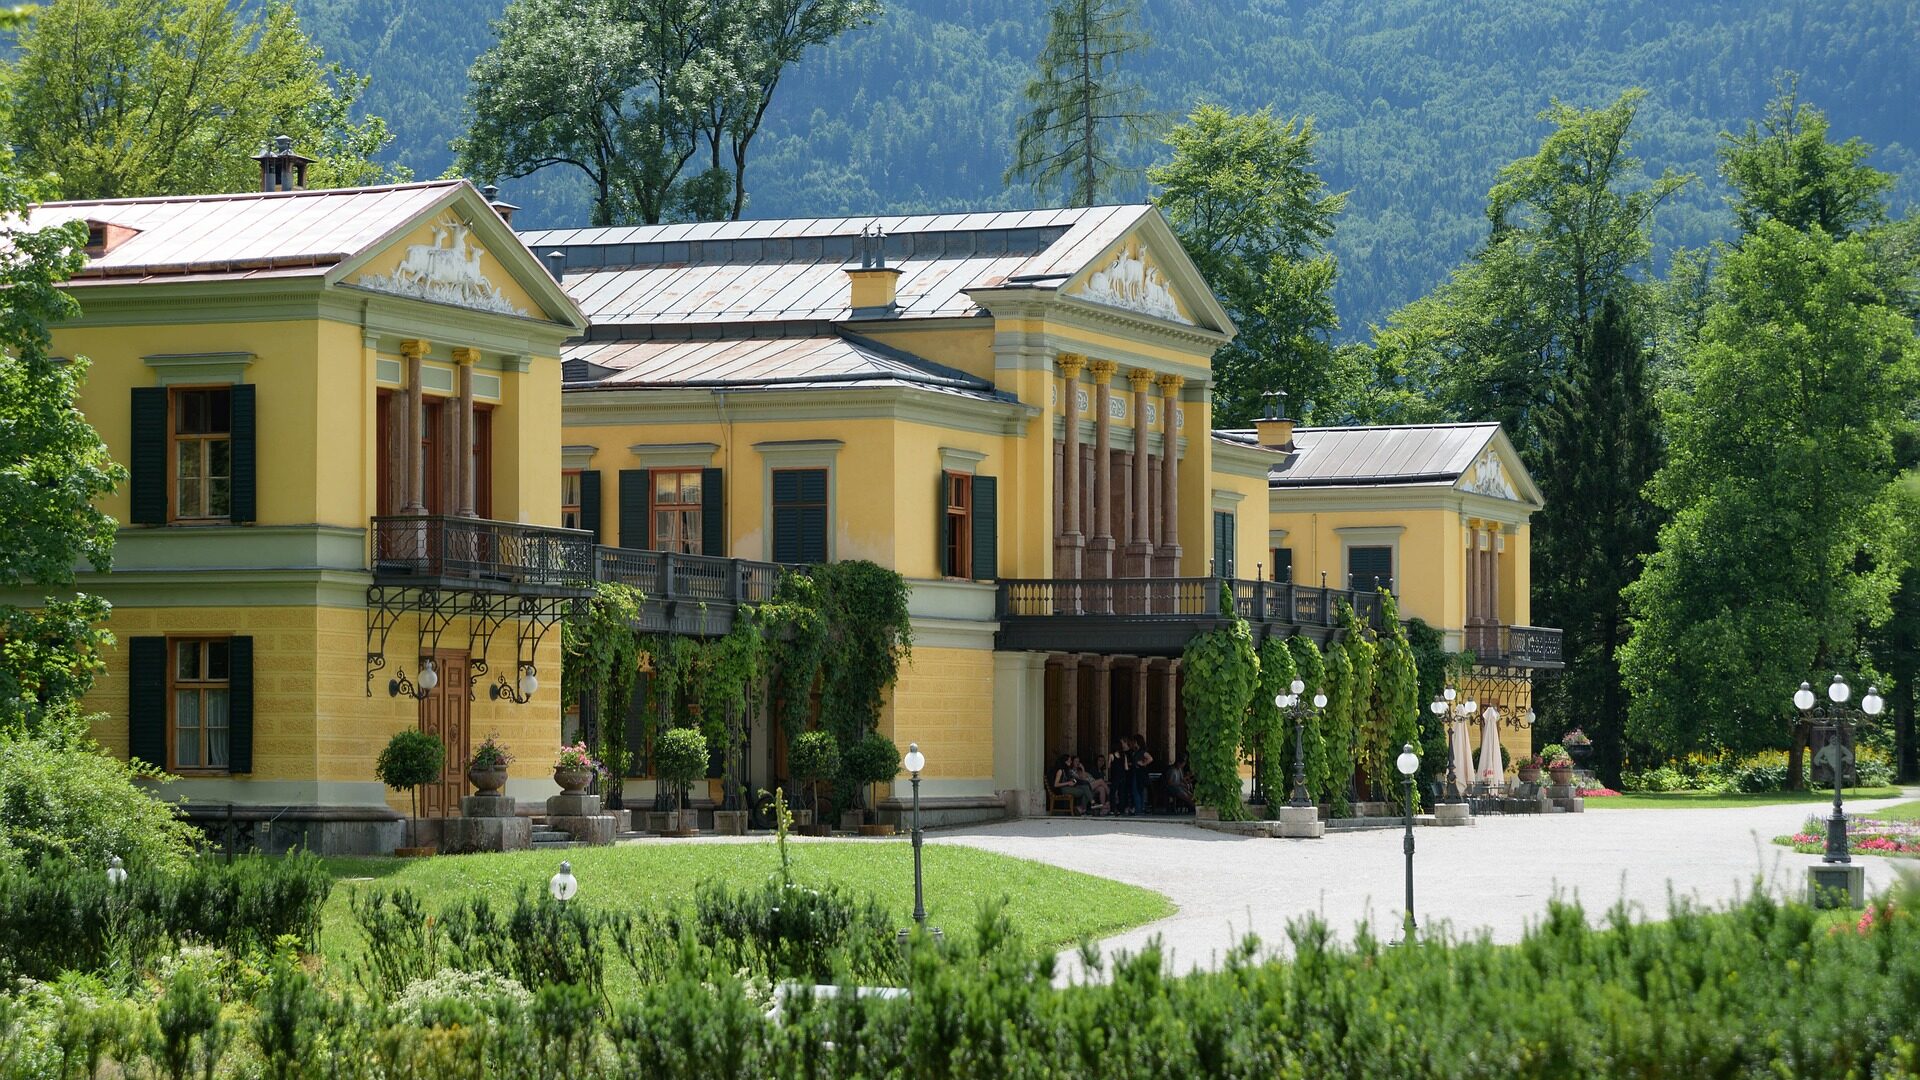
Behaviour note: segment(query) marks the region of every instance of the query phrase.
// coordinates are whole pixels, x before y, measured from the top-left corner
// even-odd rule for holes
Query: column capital
[[[1162,374],[1156,377],[1155,382],[1164,395],[1170,396],[1180,390],[1184,385],[1186,381],[1184,377],[1176,374]]]
[[[1132,390],[1137,393],[1144,392],[1147,387],[1154,379],[1154,373],[1144,369],[1135,368],[1128,371],[1126,377]]]
[[[480,352],[477,348],[465,347],[456,347],[451,350],[450,354],[453,361],[460,365],[469,365],[477,363],[480,358]]]
[[[1088,371],[1097,385],[1107,385],[1117,370],[1117,363],[1109,359],[1093,359],[1088,364]]]
[[[409,360],[420,360],[430,348],[430,343],[420,339],[405,339],[398,343],[402,357]]]
[[[1086,364],[1086,357],[1082,354],[1067,352],[1062,352],[1057,355],[1057,364],[1063,377],[1070,380],[1077,378]]]

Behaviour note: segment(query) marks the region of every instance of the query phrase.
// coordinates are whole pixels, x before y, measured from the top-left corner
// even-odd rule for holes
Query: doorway
[[[441,740],[446,750],[440,780],[422,786],[420,803],[423,816],[431,818],[458,816],[460,799],[466,792],[466,768],[471,755],[470,738],[469,656],[463,652],[437,651],[431,655],[439,674],[438,684],[419,703],[419,724],[422,731]]]

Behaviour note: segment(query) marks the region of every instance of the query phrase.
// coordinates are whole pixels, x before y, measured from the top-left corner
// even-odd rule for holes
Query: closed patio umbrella
[[[1487,717],[1483,715],[1481,745],[1478,764],[1478,779],[1485,781],[1492,785],[1497,786],[1502,782],[1504,775],[1501,750],[1498,737],[1497,717]]]
[[[1460,792],[1465,793],[1470,790],[1474,779],[1474,758],[1467,724],[1463,721],[1451,724],[1450,747],[1451,768],[1453,772],[1455,782]]]

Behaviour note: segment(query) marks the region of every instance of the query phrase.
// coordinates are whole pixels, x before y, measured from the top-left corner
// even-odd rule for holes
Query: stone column
[[[424,465],[421,446],[423,414],[422,359],[428,347],[428,342],[410,338],[399,343],[405,364],[406,390],[406,413],[402,437],[405,442],[405,457],[406,489],[402,513],[424,515]]]
[[[1088,369],[1093,381],[1092,406],[1095,418],[1094,505],[1091,535],[1087,545],[1089,557],[1085,566],[1086,577],[1108,579],[1114,576],[1113,560],[1115,543],[1112,531],[1112,461],[1110,427],[1110,382],[1118,366],[1113,361],[1097,359],[1090,362]],[[1110,613],[1112,596],[1109,592],[1101,594],[1097,610]]]
[[[1047,780],[1051,781],[1051,772],[1060,754],[1073,753],[1073,742],[1078,738],[1078,655],[1069,653],[1062,656],[1061,669],[1061,701],[1062,715],[1058,728],[1058,740],[1046,765],[1049,772]]]
[[[1179,543],[1178,482],[1178,440],[1179,394],[1185,380],[1179,375],[1160,375],[1156,381],[1161,391],[1163,444],[1162,461],[1163,476],[1162,483],[1162,535],[1158,555],[1158,575],[1167,578],[1179,577],[1182,551]]]
[[[1149,482],[1150,457],[1148,449],[1148,425],[1147,416],[1152,373],[1135,368],[1128,373],[1128,380],[1133,393],[1134,435],[1131,469],[1133,485],[1133,518],[1125,553],[1124,575],[1131,578],[1149,578],[1152,574],[1154,549],[1151,534]],[[1146,590],[1142,586],[1132,598],[1131,610],[1144,613],[1150,609],[1146,601]]]
[[[1177,753],[1178,679],[1179,659],[1165,660],[1164,679],[1163,721],[1163,743],[1150,747],[1160,767],[1164,768],[1173,761]]]
[[[1151,661],[1142,656],[1135,661],[1134,672],[1135,686],[1133,715],[1129,729],[1124,734],[1145,736],[1149,711],[1148,695],[1149,685],[1148,673]]]
[[[478,349],[454,348],[451,354],[458,367],[458,402],[456,410],[453,470],[457,517],[477,518],[475,507],[476,470],[474,466],[475,437],[473,371],[479,356]]]
[[[1081,529],[1081,470],[1078,409],[1079,377],[1086,359],[1074,353],[1062,353],[1057,360],[1062,377],[1061,394],[1061,411],[1063,419],[1061,524],[1056,541],[1056,576],[1068,579],[1081,578],[1084,539]],[[1067,610],[1078,612],[1077,597]]]
[[[1089,658],[1093,679],[1091,709],[1090,737],[1079,750],[1090,772],[1101,773],[1099,759],[1108,752],[1111,722],[1111,656],[1097,655]]]

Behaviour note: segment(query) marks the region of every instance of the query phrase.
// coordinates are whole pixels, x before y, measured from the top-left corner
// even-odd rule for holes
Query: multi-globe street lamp
[[[1289,692],[1275,697],[1274,704],[1279,710],[1292,712],[1296,729],[1296,741],[1293,771],[1293,782],[1289,805],[1304,808],[1313,805],[1310,794],[1307,790],[1303,746],[1304,727],[1307,713],[1300,703],[1306,688],[1303,681],[1297,678],[1290,683]],[[1312,700],[1313,707],[1316,712],[1325,709],[1328,700],[1325,692],[1316,692]]]
[[[1817,696],[1808,682],[1803,682],[1793,696],[1793,703],[1810,725],[1816,718],[1833,724],[1833,732],[1821,754],[1828,758],[1834,785],[1832,809],[1828,824],[1823,863],[1848,865],[1851,861],[1843,806],[1843,784],[1851,756],[1848,746],[1853,725],[1879,715],[1884,707],[1884,700],[1875,686],[1869,686],[1857,709],[1847,706],[1852,694],[1851,687],[1841,675],[1835,674],[1826,691],[1828,702],[1816,710]]]
[[[1450,716],[1457,693],[1452,686],[1443,687],[1440,695],[1429,704],[1429,711],[1447,725],[1449,761],[1446,770],[1446,786],[1444,800],[1451,805],[1464,801],[1458,785],[1456,772],[1451,759],[1453,752],[1455,725],[1464,722],[1462,717],[1456,714]]]

